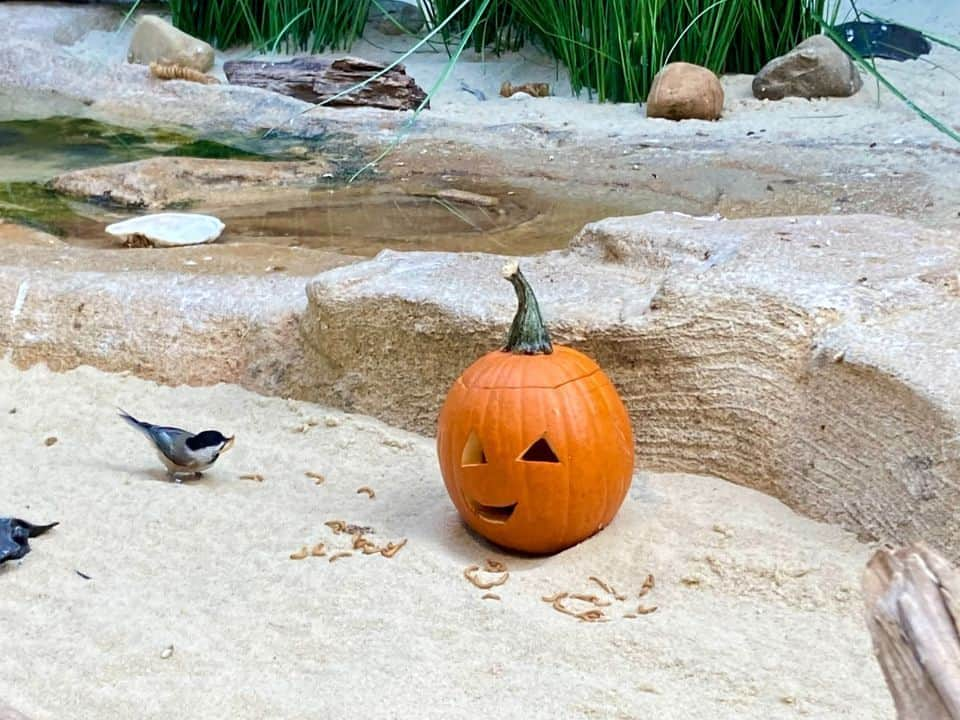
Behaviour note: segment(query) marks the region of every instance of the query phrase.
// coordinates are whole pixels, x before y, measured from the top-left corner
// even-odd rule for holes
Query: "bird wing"
[[[185,465],[189,463],[189,455],[184,453],[186,440],[194,434],[180,428],[154,425],[137,419],[120,409],[120,416],[130,425],[147,436],[161,453],[172,462],[179,465]]]

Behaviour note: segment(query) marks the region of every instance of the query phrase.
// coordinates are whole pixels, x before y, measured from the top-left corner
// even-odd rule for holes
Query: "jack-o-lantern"
[[[535,554],[553,553],[580,542],[609,524],[623,502],[633,476],[633,440],[629,417],[614,386],[594,361],[572,348],[552,345],[533,292],[516,263],[505,266],[504,275],[515,288],[519,306],[505,347],[479,358],[453,385],[440,412],[438,427],[438,455],[447,491],[461,516],[474,531],[504,547]]]

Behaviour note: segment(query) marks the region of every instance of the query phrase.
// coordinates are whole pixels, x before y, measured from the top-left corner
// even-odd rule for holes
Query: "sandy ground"
[[[6,640],[0,665],[0,697],[35,720],[67,718],[165,718],[184,706],[197,718],[315,718],[329,715],[370,718],[475,718],[490,711],[505,718],[891,718],[892,708],[860,616],[859,575],[870,549],[839,530],[799,517],[771,498],[712,478],[637,473],[629,498],[615,522],[600,535],[552,559],[506,557],[467,532],[458,520],[439,479],[432,441],[314,405],[261,397],[231,386],[172,388],[86,369],[56,375],[40,367],[24,372],[0,362],[0,432],[6,451],[2,513],[62,525],[34,542],[25,560],[0,567],[0,633]],[[116,404],[148,419],[237,433],[238,443],[202,482],[164,483],[145,442],[113,416]],[[327,558],[288,559],[304,544],[325,542],[329,552],[348,549],[349,540],[323,525],[334,518],[371,527],[374,541],[409,539],[395,558],[356,555],[330,563]],[[610,623],[586,624],[555,611],[540,597],[560,591],[596,592],[588,576],[598,574],[630,597],[607,608]],[[463,568],[489,557],[506,561],[512,574],[491,601],[462,577]],[[659,607],[653,614],[626,620],[647,573],[656,577],[656,588],[642,602]],[[304,472],[321,472],[327,481],[318,487]],[[376,489],[375,500],[355,491],[363,484]],[[262,473],[263,482],[241,479],[243,473]]]
[[[532,46],[517,52],[498,56],[465,52],[449,77],[431,101],[431,109],[421,116],[421,129],[442,125],[460,127],[518,124],[564,128],[586,141],[604,137],[615,143],[641,133],[655,142],[701,137],[742,142],[748,131],[755,141],[794,143],[801,140],[840,144],[851,141],[886,141],[909,145],[953,143],[872,79],[865,77],[864,89],[853,98],[801,99],[792,97],[779,102],[759,101],[752,97],[750,76],[724,76],[726,97],[723,120],[716,123],[689,121],[681,123],[645,117],[643,107],[635,104],[597,104],[585,94],[573,99],[565,70]],[[951,124],[956,118],[956,90],[960,82],[960,52],[935,44],[930,55],[910,62],[876,61],[879,70],[921,107]],[[922,0],[863,0],[857,7],[954,39],[960,35],[960,4]],[[72,53],[107,63],[124,62],[133,23],[118,30],[93,30],[70,45]],[[377,61],[393,61],[413,45],[413,38],[384,36],[370,30],[348,53]],[[406,69],[424,89],[430,89],[442,74],[448,57],[440,42],[405,59]],[[521,94],[507,100],[498,96],[502,81],[549,83],[555,96],[538,100]],[[229,59],[284,57],[279,55],[255,55],[250,49],[235,49],[218,53],[213,74],[223,77],[222,64]],[[838,19],[855,19],[845,3]],[[324,53],[328,57],[343,56],[344,51]],[[483,100],[466,89],[482,92]]]

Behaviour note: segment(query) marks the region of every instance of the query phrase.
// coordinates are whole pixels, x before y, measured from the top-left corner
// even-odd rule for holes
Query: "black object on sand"
[[[30,552],[29,539],[43,534],[60,523],[55,522],[47,525],[36,525],[17,518],[0,517],[0,564],[8,560],[20,559]]]
[[[841,24],[833,28],[855,51],[865,58],[881,58],[899,61],[912,60],[931,51],[932,47],[930,43],[922,33],[916,30],[892,23],[855,21]]]

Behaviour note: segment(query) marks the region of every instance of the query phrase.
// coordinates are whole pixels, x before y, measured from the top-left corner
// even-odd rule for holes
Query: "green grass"
[[[261,50],[307,50],[314,53],[322,52],[328,48],[339,49],[347,48],[361,35],[372,0],[169,0],[173,23],[183,31],[207,41],[219,48],[249,44]]]
[[[820,31],[819,17],[835,17],[837,3],[832,0],[492,0],[473,40],[474,48],[490,48],[493,52],[516,48],[528,41],[539,45],[568,69],[574,93],[586,91],[601,101],[638,102],[645,99],[654,76],[666,62],[680,60],[702,65],[716,72],[756,72],[765,62],[792,49],[799,41]],[[475,0],[452,25],[454,31],[463,31],[480,5],[480,0]],[[455,0],[437,0],[433,22],[445,19],[456,5]]]

